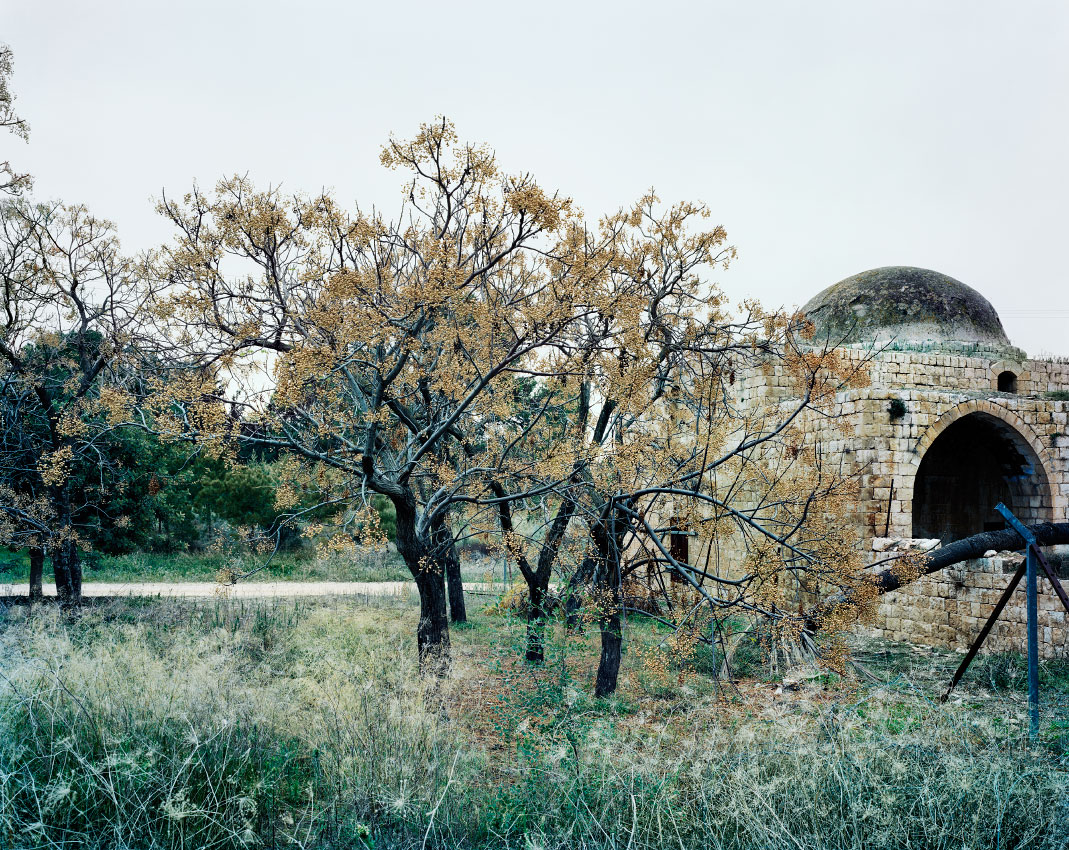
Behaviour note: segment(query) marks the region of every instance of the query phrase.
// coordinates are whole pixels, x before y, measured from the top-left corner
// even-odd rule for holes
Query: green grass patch
[[[117,556],[88,552],[83,555],[84,582],[161,582],[170,583],[215,581],[221,570],[230,570],[239,574],[250,573],[244,581],[410,581],[412,576],[395,549],[384,550],[365,550],[352,554],[337,554],[324,557],[311,550],[283,551],[273,557],[249,552],[225,553],[162,553],[140,552]],[[0,549],[0,583],[27,583],[29,579],[29,559],[27,550]],[[461,560],[464,581],[503,581],[502,566],[480,557]],[[51,582],[51,566],[45,559],[45,582]]]
[[[138,553],[116,556],[87,553],[83,556],[84,582],[163,582],[170,583],[214,581],[224,568],[239,574],[250,573],[245,581],[394,581],[409,580],[411,575],[395,551],[382,552],[370,551],[344,556],[319,557],[311,551],[300,550],[295,552],[281,552],[269,560],[267,555],[251,553]],[[25,583],[29,578],[29,555],[24,551],[0,553],[0,582]],[[51,581],[50,565],[45,561],[45,581]]]

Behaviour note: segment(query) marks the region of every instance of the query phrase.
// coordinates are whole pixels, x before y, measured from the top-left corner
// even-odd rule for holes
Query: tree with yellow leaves
[[[177,227],[177,238],[156,257],[158,275],[169,284],[173,297],[162,315],[178,329],[171,342],[191,366],[182,399],[173,394],[166,402],[187,412],[171,421],[176,432],[223,440],[229,424],[208,409],[193,410],[186,402],[206,397],[219,382],[235,392],[226,400],[258,425],[236,435],[287,451],[294,485],[349,507],[348,526],[363,526],[374,493],[390,498],[396,511],[396,543],[420,593],[419,654],[425,663],[445,656],[449,643],[445,580],[453,536],[447,527],[464,494],[484,485],[488,472],[500,467],[511,450],[505,436],[490,425],[507,417],[511,384],[518,373],[539,367],[573,322],[584,280],[551,260],[550,253],[573,214],[569,200],[544,192],[529,175],[505,175],[487,148],[460,143],[450,123],[440,120],[424,126],[412,141],[391,140],[382,153],[383,164],[409,173],[402,212],[392,221],[372,212],[343,213],[329,196],[285,196],[278,189],[257,190],[243,177],[222,181],[210,196],[195,190],[179,201],[164,199],[159,208]]]
[[[758,621],[767,634],[800,641],[806,623],[799,602],[805,593],[859,588],[869,581],[861,569],[860,549],[850,517],[857,480],[825,465],[811,422],[834,414],[834,393],[865,381],[855,365],[840,360],[832,350],[810,348],[802,337],[805,327],[791,316],[761,313],[754,304],[742,320],[717,322],[721,341],[681,347],[679,360],[662,374],[667,388],[659,394],[657,377],[648,386],[649,405],[617,421],[615,443],[596,467],[588,485],[589,555],[575,578],[591,583],[590,606],[600,629],[602,648],[594,691],[603,697],[615,691],[620,666],[626,613],[655,617],[685,636],[707,623],[709,634],[702,641],[722,640],[727,622],[741,617]],[[777,367],[789,389],[781,396],[764,402],[739,398],[748,372]],[[850,616],[856,616],[866,596],[858,592]]]
[[[418,650],[424,663],[443,659],[449,647],[446,575],[458,573],[453,543],[457,534],[494,533],[529,585],[528,658],[540,661],[550,577],[590,576],[604,648],[597,692],[611,693],[619,667],[624,586],[635,569],[634,552],[650,549],[670,515],[721,534],[733,522],[751,542],[746,577],[727,579],[699,570],[664,555],[644,558],[684,577],[714,607],[734,606],[778,617],[779,605],[762,597],[777,578],[768,543],[802,552],[805,504],[813,516],[842,509],[830,472],[822,478],[799,423],[850,376],[831,355],[796,344],[798,322],[750,305],[735,319],[707,275],[734,256],[722,227],[704,227],[707,209],[687,202],[663,209],[653,194],[590,227],[568,199],[545,191],[528,175],[507,175],[487,148],[460,142],[450,122],[439,118],[408,141],[392,139],[383,150],[382,163],[408,174],[401,212],[391,220],[373,211],[343,212],[330,196],[287,195],[237,177],[159,204],[177,235],[154,259],[171,297],[156,312],[170,327],[171,356],[185,369],[160,398],[157,424],[221,447],[234,440],[270,445],[286,454],[289,472],[277,508],[288,511],[310,493],[342,509],[337,547],[374,532],[371,498],[386,496],[396,509],[396,543],[421,596]],[[792,375],[800,391],[794,402],[743,412],[732,395],[733,376],[772,362]],[[513,517],[543,515],[545,527],[521,536]],[[586,545],[560,558],[578,522]],[[806,563],[822,564],[822,553],[806,543]],[[779,557],[779,572],[795,570],[796,559]]]
[[[570,427],[517,469],[499,469],[490,497],[477,503],[498,506],[506,543],[529,587],[528,660],[541,660],[541,620],[545,614],[549,575],[572,517],[584,525],[587,545],[575,569],[557,564],[572,593],[566,601],[575,613],[578,586],[589,584],[587,614],[598,623],[603,647],[594,691],[603,697],[615,690],[622,653],[628,586],[644,579],[646,601],[659,594],[666,611],[676,606],[665,575],[688,588],[692,606],[677,626],[690,629],[698,607],[713,619],[749,612],[784,630],[802,625],[786,603],[797,591],[798,579],[836,588],[853,586],[861,579],[856,546],[843,519],[850,509],[853,480],[825,467],[804,424],[812,417],[831,415],[835,391],[864,381],[857,367],[807,343],[805,324],[793,316],[763,310],[753,302],[734,315],[708,275],[734,257],[722,227],[702,228],[708,211],[686,202],[663,210],[652,194],[600,223],[596,230],[573,228],[554,256],[585,269],[588,282],[581,314],[559,344],[569,355],[555,361],[546,395],[575,399]],[[530,479],[542,474],[541,486],[558,496],[559,508],[527,545],[516,539],[504,491],[540,490]],[[742,402],[739,392],[745,373],[778,368],[789,391],[768,403]],[[691,532],[705,540],[704,556],[724,555],[725,564],[691,564],[663,538]],[[548,399],[527,415],[546,421]],[[536,569],[525,551],[533,546]]]

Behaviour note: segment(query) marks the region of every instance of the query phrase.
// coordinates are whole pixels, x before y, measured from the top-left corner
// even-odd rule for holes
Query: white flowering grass
[[[523,623],[476,615],[474,628],[454,632],[455,661],[445,680],[430,683],[416,674],[412,637],[416,611],[398,601],[258,602],[219,599],[208,602],[113,602],[70,621],[51,608],[8,610],[0,623],[0,848],[73,846],[158,848],[266,847],[823,848],[1065,848],[1069,767],[1054,713],[1045,717],[1046,738],[1030,747],[1018,721],[1019,695],[966,687],[961,704],[939,705],[907,669],[885,667],[881,684],[831,684],[816,670],[783,682],[750,681],[720,692],[696,676],[672,694],[650,685],[631,653],[619,700],[600,705],[586,694],[594,641],[555,636],[546,668],[534,676],[517,657]]]

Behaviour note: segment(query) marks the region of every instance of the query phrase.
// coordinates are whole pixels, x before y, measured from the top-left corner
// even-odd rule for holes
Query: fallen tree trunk
[[[936,572],[963,561],[981,557],[987,551],[1017,550],[1026,546],[1023,539],[1013,528],[997,531],[985,532],[955,541],[930,552],[920,561],[921,571],[915,578]],[[805,629],[810,632],[817,632],[836,608],[853,600],[854,592],[848,591],[830,597],[808,611],[805,616]],[[1030,525],[1029,529],[1035,536],[1039,546],[1069,544],[1069,523],[1048,523]],[[880,595],[897,590],[911,579],[895,573],[896,569],[892,566],[875,575],[875,588]]]

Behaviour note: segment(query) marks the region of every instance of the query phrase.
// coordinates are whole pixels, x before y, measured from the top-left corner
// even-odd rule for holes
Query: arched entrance
[[[921,460],[913,486],[912,515],[914,537],[939,538],[945,543],[981,532],[1004,528],[1004,520],[995,510],[995,505],[1002,501],[1023,521],[1031,523],[1050,519],[1052,501],[1048,479],[1041,461],[1027,439],[1010,424],[995,416],[982,412],[972,412],[950,423],[931,443]]]

